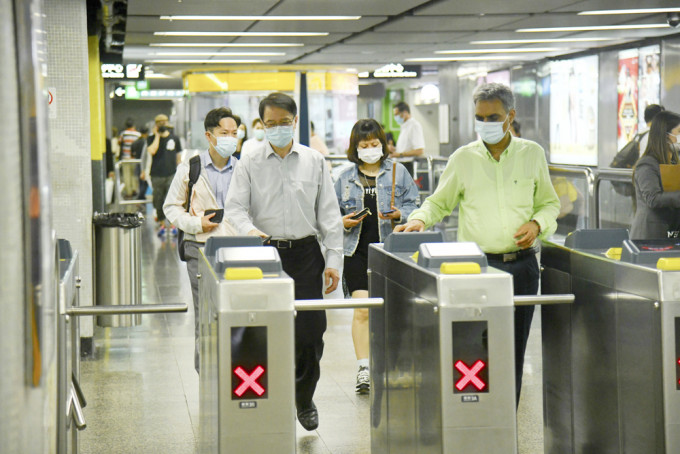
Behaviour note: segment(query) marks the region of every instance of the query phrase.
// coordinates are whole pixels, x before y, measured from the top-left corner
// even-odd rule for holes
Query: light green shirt
[[[458,241],[475,241],[485,253],[505,253],[518,250],[513,236],[520,226],[533,219],[539,223],[541,230],[539,238],[544,238],[553,234],[557,226],[556,221],[560,208],[560,202],[551,183],[549,172],[543,149],[535,142],[513,137],[507,149],[503,151],[498,162],[494,159],[481,140],[468,144],[456,150],[450,158],[436,190],[423,204],[421,208],[412,212],[408,219],[422,220],[427,228],[442,220],[459,204]]]

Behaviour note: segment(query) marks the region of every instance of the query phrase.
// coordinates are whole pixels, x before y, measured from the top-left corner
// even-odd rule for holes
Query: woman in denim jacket
[[[352,129],[349,147],[347,153],[348,159],[356,164],[342,173],[334,184],[343,218],[344,234],[344,275],[347,286],[353,298],[368,298],[367,260],[369,244],[381,242],[393,231],[392,223],[400,223],[406,220],[411,212],[417,208],[418,189],[405,167],[397,162],[394,168],[396,172],[394,205],[391,206],[393,162],[387,158],[389,152],[384,131],[378,122],[372,119],[358,120]],[[352,325],[352,334],[359,367],[356,389],[357,393],[368,393],[370,388],[368,362],[369,345],[368,328],[368,309],[355,309]],[[371,212],[358,219],[352,219],[353,215],[368,207]]]

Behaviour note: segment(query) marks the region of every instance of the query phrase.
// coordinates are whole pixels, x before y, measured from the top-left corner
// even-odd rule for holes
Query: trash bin
[[[93,220],[95,231],[95,301],[97,305],[132,305],[141,304],[141,226],[144,221],[143,215],[136,213],[95,213]],[[141,314],[124,314],[116,315],[98,316],[98,325],[106,327],[126,327],[139,325],[141,321]]]

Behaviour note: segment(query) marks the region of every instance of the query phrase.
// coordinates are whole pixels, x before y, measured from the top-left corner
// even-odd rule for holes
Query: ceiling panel
[[[129,32],[144,32],[167,31],[212,31],[237,32],[244,31],[255,22],[249,21],[178,21],[162,20],[158,17],[152,17],[134,16],[127,19],[126,30]]]
[[[272,42],[285,43],[299,43],[315,45],[324,45],[338,41],[351,36],[349,33],[332,33],[326,36],[300,37],[199,37],[154,36],[152,32],[146,33],[135,32],[126,34],[126,44],[170,43],[206,43],[204,42],[215,43],[223,42],[226,43],[243,43],[247,42],[258,43],[268,43]]]
[[[388,17],[384,16],[375,16],[353,20],[329,21],[261,21],[255,22],[253,27],[249,31],[256,31],[263,32],[267,31],[286,32],[342,32],[353,33],[360,32],[384,21]]]
[[[528,15],[492,15],[480,17],[476,16],[434,16],[404,17],[377,28],[378,32],[420,32],[426,30],[432,32],[469,31],[475,31],[499,28],[510,29],[512,23],[529,18]]]
[[[338,44],[327,47],[323,52],[329,54],[373,54],[385,52],[386,53],[397,53],[420,52],[424,50],[429,51],[433,48],[431,44],[382,44],[378,46],[367,46],[359,44],[346,44]]]
[[[574,0],[501,0],[468,1],[464,2],[457,0],[448,0],[444,2],[438,2],[430,6],[426,6],[417,10],[415,15],[467,15],[506,14],[518,13],[531,14],[551,11],[558,8],[574,3]]]
[[[600,16],[579,16],[574,14],[554,13],[542,14],[521,20],[513,24],[517,28],[533,28],[556,27],[600,26],[624,24],[640,24],[659,23],[659,15],[636,17],[628,15]]]
[[[284,0],[268,14],[275,15],[377,15],[381,16],[386,15],[396,15],[413,8],[428,3],[430,0],[344,0],[340,1],[334,0]]]
[[[278,0],[219,1],[211,0],[158,0],[154,1],[144,0],[128,0],[128,5],[127,9],[128,15],[211,15],[259,15],[263,14],[277,4]]]
[[[355,44],[378,45],[386,43],[421,44],[438,43],[452,41],[468,34],[464,32],[430,32],[408,33],[390,33],[368,32],[352,38],[346,39],[345,43]]]

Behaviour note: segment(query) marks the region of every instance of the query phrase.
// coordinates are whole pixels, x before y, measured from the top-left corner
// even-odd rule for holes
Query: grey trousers
[[[191,287],[195,318],[195,353],[194,358],[196,371],[199,372],[199,319],[198,296],[198,289],[199,285],[197,276],[198,272],[198,263],[199,249],[204,244],[191,241],[184,241],[184,249],[186,260],[188,273]]]

